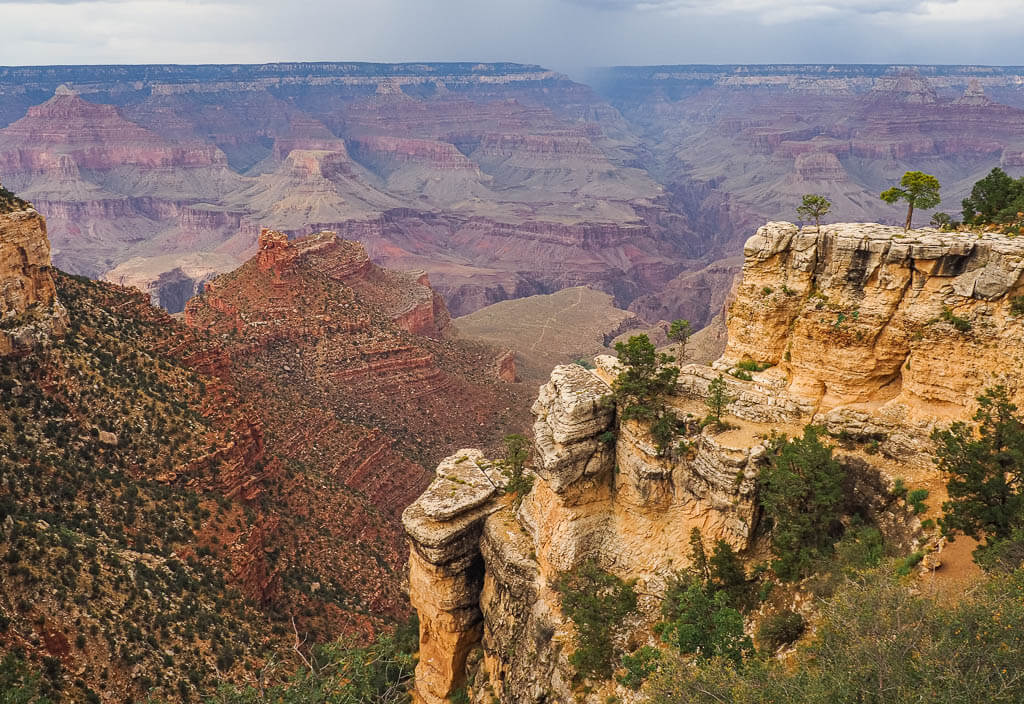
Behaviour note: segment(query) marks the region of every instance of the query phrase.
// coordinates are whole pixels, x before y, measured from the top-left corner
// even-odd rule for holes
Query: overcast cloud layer
[[[104,63],[215,63],[323,60],[404,61],[414,60],[517,61],[571,70],[585,66],[623,64],[821,62],[841,63],[1024,64],[1024,0],[359,0],[0,0],[4,39],[0,46],[0,65]]]

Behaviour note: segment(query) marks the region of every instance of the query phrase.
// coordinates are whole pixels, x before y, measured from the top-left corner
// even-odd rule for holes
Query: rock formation
[[[0,74],[0,172],[50,218],[57,264],[70,270],[142,286],[157,299],[177,308],[193,277],[177,260],[204,252],[247,259],[263,226],[298,238],[327,228],[364,243],[374,260],[390,268],[425,270],[454,313],[463,314],[494,301],[590,282],[627,301],[644,287],[656,287],[682,270],[679,240],[693,234],[658,201],[662,189],[644,172],[628,165],[622,146],[628,142],[621,119],[587,88],[539,67],[508,64],[292,65],[127,69],[118,79],[84,68],[44,76],[33,71]],[[54,97],[39,105],[26,105],[26,97],[52,92]],[[130,273],[118,267],[132,259]]]
[[[479,452],[463,450],[443,462],[432,487],[402,517],[412,550],[410,590],[421,617],[421,648],[426,657],[417,673],[417,697],[429,704],[437,704],[467,681],[475,702],[605,701],[624,692],[613,683],[592,683],[584,692],[573,680],[574,625],[564,616],[556,583],[560,575],[590,560],[619,578],[636,580],[640,608],[620,635],[634,647],[647,643],[668,578],[687,563],[692,528],[699,528],[704,541],[724,540],[742,556],[764,558],[756,484],[774,433],[796,435],[809,421],[822,425],[843,444],[835,453],[847,472],[849,500],[884,533],[887,543],[909,551],[918,549],[922,522],[888,492],[897,475],[933,488],[939,483],[929,457],[931,429],[970,416],[984,387],[1004,383],[1021,403],[1024,390],[1015,372],[1024,360],[1024,244],[1004,235],[916,231],[871,224],[826,225],[820,231],[775,221],[764,226],[746,243],[743,273],[727,310],[728,339],[724,355],[711,365],[683,365],[675,393],[668,400],[681,420],[677,438],[659,453],[647,431],[634,421],[617,421],[610,386],[621,370],[617,359],[599,356],[593,372],[577,365],[555,367],[533,406],[534,484],[525,497],[507,497],[481,473],[491,465]],[[731,429],[720,433],[699,423],[710,383],[720,376],[727,383]],[[755,361],[762,371],[747,372],[739,363]]]
[[[595,372],[573,364],[555,368],[533,407],[536,481],[520,505],[483,481],[490,462],[476,451],[464,450],[442,462],[430,490],[408,508],[402,518],[411,544],[410,593],[421,620],[421,658],[417,673],[417,693],[423,703],[438,704],[466,680],[465,662],[470,657],[475,692],[489,687],[502,702],[571,701],[572,626],[560,613],[559,598],[552,586],[558,575],[591,557],[617,576],[640,579],[656,591],[675,570],[683,567],[692,528],[698,527],[709,540],[724,539],[741,551],[748,547],[758,515],[753,500],[754,477],[763,458],[764,447],[732,446],[701,431],[691,422],[688,449],[660,457],[646,434],[629,422],[615,435],[615,409],[606,402],[617,361],[603,356]],[[469,655],[478,641],[482,644],[482,658]]]
[[[999,383],[1009,387],[1020,402],[1023,391],[1016,371],[1024,360],[1024,326],[1012,302],[1024,292],[1024,243],[1001,234],[943,233],[864,224],[823,225],[821,234],[786,223],[768,223],[746,242],[743,278],[729,312],[727,349],[716,367],[725,371],[744,359],[770,365],[738,394],[745,400],[759,394],[766,402],[751,402],[748,409],[737,407],[736,414],[757,420],[818,415],[832,430],[883,438],[882,449],[904,457],[911,448],[923,453],[927,445],[911,442],[908,433],[921,440],[937,420],[967,417],[982,389]]]
[[[588,285],[613,295],[617,307],[630,309],[652,322],[684,317],[700,328],[717,313],[733,274],[722,261],[737,256],[748,233],[767,218],[789,218],[804,193],[821,193],[833,202],[832,217],[853,220],[899,219],[897,211],[876,198],[896,173],[921,167],[922,159],[945,186],[944,201],[956,204],[996,163],[1009,170],[1024,167],[1024,82],[1016,67],[765,66],[608,68],[592,76],[597,91],[541,67],[510,64],[288,64],[253,66],[68,67],[0,69],[0,175],[48,216],[57,266],[138,286],[175,308],[196,279],[180,259],[200,253],[232,257],[236,264],[251,256],[261,228],[269,227],[296,238],[327,229],[363,243],[374,261],[391,269],[424,270],[457,317],[499,301]]]
[[[57,297],[51,273],[50,250],[45,221],[33,208],[0,214],[0,356],[29,353],[42,339],[63,334],[68,323],[66,310]]]

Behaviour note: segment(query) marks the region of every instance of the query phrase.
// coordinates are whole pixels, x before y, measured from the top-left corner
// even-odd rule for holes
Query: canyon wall
[[[0,356],[29,353],[40,340],[53,335],[60,336],[66,329],[68,321],[66,311],[57,297],[51,273],[50,248],[44,219],[32,208],[0,214]]]
[[[656,287],[681,272],[693,234],[658,201],[663,190],[643,171],[627,164],[623,147],[632,142],[621,119],[588,88],[541,67],[510,64],[354,64],[326,63],[220,67],[119,67],[101,72],[84,67],[49,69],[0,69],[0,176],[50,218],[56,265],[74,272],[139,286],[160,304],[174,310],[209,277],[192,273],[197,256],[218,274],[231,270],[254,252],[259,231],[266,226],[297,238],[328,229],[364,243],[375,261],[390,268],[424,270],[457,315],[493,302],[590,282],[627,301],[648,286]]]
[[[769,414],[777,418],[784,407],[792,410],[791,417],[810,414],[834,431],[881,438],[883,451],[927,464],[927,436],[936,423],[970,415],[977,395],[985,388],[999,384],[1007,386],[1019,405],[1024,399],[1019,373],[1024,357],[1024,275],[1024,241],[1001,234],[944,233],[867,224],[825,225],[820,232],[786,223],[768,223],[746,242],[743,277],[728,313],[728,348],[715,366],[723,371],[746,359],[770,366],[754,376],[753,387],[763,389],[773,405]],[[750,405],[744,415],[757,420],[767,406]]]
[[[798,435],[806,423],[822,424],[840,444],[834,452],[851,482],[848,499],[881,530],[887,542],[909,552],[921,548],[921,521],[888,491],[896,477],[912,477],[917,486],[941,485],[930,459],[930,431],[972,416],[978,395],[991,384],[1005,384],[1020,404],[1023,391],[1018,375],[1024,350],[1024,244],[1010,236],[913,230],[870,224],[842,224],[813,229],[773,221],[747,240],[742,274],[727,310],[728,343],[724,355],[710,365],[683,365],[669,403],[681,420],[676,436],[662,453],[636,421],[617,421],[610,387],[622,368],[613,357],[597,357],[594,371],[575,365],[556,367],[533,404],[533,486],[523,498],[503,494],[501,479],[488,480],[495,463],[476,450],[463,450],[443,461],[430,488],[402,516],[411,548],[410,590],[421,621],[421,657],[415,689],[420,702],[437,704],[464,685],[475,702],[603,701],[627,693],[612,682],[578,682],[569,658],[575,648],[575,628],[562,611],[558,577],[592,560],[605,571],[634,582],[640,605],[617,635],[625,652],[657,641],[651,631],[669,578],[688,563],[691,530],[698,527],[706,544],[723,539],[746,560],[767,559],[756,482],[775,434]],[[711,381],[723,379],[729,396],[727,431],[700,423]],[[756,362],[761,371],[744,370],[740,362]]]
[[[719,312],[746,235],[766,218],[790,218],[805,192],[829,196],[835,219],[897,222],[902,213],[876,197],[905,171],[924,168],[943,182],[945,210],[953,213],[973,182],[999,164],[1016,176],[1024,164],[1024,72],[1019,67],[781,66],[669,66],[604,69],[587,75],[597,90],[541,67],[515,64],[402,64],[295,63],[251,66],[0,67],[0,177],[49,217],[55,264],[67,270],[137,285],[173,310],[203,282],[190,273],[189,257],[202,257],[218,274],[232,269],[254,253],[263,226],[298,238],[327,228],[364,244],[373,260],[390,268],[424,270],[455,316],[461,316],[493,303],[585,284],[600,289],[650,322],[685,317],[699,328]]]

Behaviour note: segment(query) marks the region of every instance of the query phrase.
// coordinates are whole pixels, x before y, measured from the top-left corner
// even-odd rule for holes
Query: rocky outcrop
[[[487,690],[503,702],[572,701],[574,672],[567,658],[573,651],[573,626],[562,614],[554,584],[560,574],[591,558],[621,578],[639,579],[652,593],[664,588],[667,578],[685,564],[691,530],[698,527],[708,540],[724,539],[741,551],[748,547],[758,518],[753,499],[754,477],[765,453],[762,445],[731,447],[729,442],[702,432],[696,423],[689,423],[683,445],[660,455],[645,431],[631,422],[623,423],[616,435],[615,408],[609,401],[611,380],[619,372],[614,358],[602,357],[595,372],[574,364],[555,368],[533,406],[535,479],[532,490],[518,504],[483,484],[468,488],[470,478],[452,473],[455,466],[479,477],[478,463],[487,466],[479,454],[463,451],[442,463],[432,488],[406,511],[404,522],[411,546],[410,595],[421,616],[421,663],[417,673],[417,692],[424,702],[438,702],[467,676],[480,702]],[[638,620],[647,624],[655,618],[653,601]],[[467,655],[478,640],[482,650],[475,656]],[[433,505],[434,521],[422,519]]]
[[[746,242],[743,279],[728,313],[728,348],[714,367],[725,372],[746,359],[770,367],[747,382],[732,379],[735,415],[755,420],[782,420],[814,417],[834,432],[881,440],[884,452],[926,463],[927,435],[935,423],[969,416],[982,389],[1004,383],[1020,403],[1024,390],[1019,381],[1024,322],[1014,301],[1024,293],[1024,242],[1000,234],[942,233],[932,230],[910,230],[871,224],[839,224],[801,230],[788,223],[768,223]],[[680,384],[699,394],[710,377],[708,369],[684,370]]]
[[[533,405],[533,487],[520,502],[486,486],[462,490],[458,482],[440,482],[407,512],[405,525],[415,557],[411,561],[413,602],[427,622],[422,646],[430,659],[417,686],[424,701],[435,702],[467,679],[475,701],[536,702],[583,700],[597,702],[618,694],[610,684],[582,692],[573,683],[574,626],[563,614],[556,583],[560,575],[590,560],[621,578],[635,580],[641,597],[638,614],[620,635],[631,643],[645,643],[669,575],[685,566],[691,532],[696,527],[706,541],[725,540],[741,555],[759,554],[756,482],[775,432],[793,435],[809,422],[823,425],[845,445],[835,455],[847,470],[847,501],[882,530],[888,544],[907,551],[920,549],[921,520],[889,492],[894,469],[932,487],[929,434],[935,426],[970,417],[977,396],[988,384],[1005,383],[1020,403],[1023,390],[1015,374],[1024,346],[1024,245],[1004,235],[910,231],[873,224],[826,225],[820,230],[770,222],[747,241],[742,279],[735,287],[727,311],[728,341],[724,355],[711,365],[683,365],[672,404],[681,420],[679,436],[660,453],[646,429],[632,421],[617,421],[610,388],[622,369],[614,357],[597,357],[594,371],[575,365],[556,367]],[[712,380],[725,381],[733,429],[716,433],[698,423]],[[459,505],[459,514],[441,516],[428,532],[414,517],[424,504]],[[423,556],[444,541],[453,548],[424,562]],[[450,458],[438,474],[450,475]]]
[[[30,208],[0,215],[0,356],[29,353],[43,339],[64,334],[68,323],[67,312],[57,297],[51,273],[50,248],[44,219],[34,210]]]
[[[481,637],[482,623],[479,600],[483,577],[479,541],[484,522],[502,504],[496,500],[505,477],[477,450],[467,449],[443,460],[437,468],[434,480],[423,494],[403,512],[402,521],[410,540],[409,582],[412,604],[419,614],[420,634],[420,655],[416,670],[416,690],[419,700],[428,704],[442,704],[465,680],[464,670],[468,653]]]
[[[495,368],[496,376],[501,380],[507,383],[513,383],[518,380],[516,362],[516,355],[514,350],[507,350],[498,357],[495,361]]]

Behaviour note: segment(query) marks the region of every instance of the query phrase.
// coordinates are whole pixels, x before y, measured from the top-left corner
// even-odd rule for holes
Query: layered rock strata
[[[45,220],[33,209],[29,208],[0,215],[0,356],[29,353],[39,341],[49,336],[63,334],[68,324],[67,312],[57,297],[51,273],[50,246],[47,238]]]
[[[556,367],[534,403],[534,486],[520,501],[504,497],[497,488],[454,481],[449,457],[432,489],[406,512],[405,526],[412,548],[410,588],[424,624],[421,646],[428,659],[418,674],[417,690],[423,702],[437,703],[467,680],[474,702],[602,701],[623,694],[610,682],[579,690],[569,658],[575,647],[575,626],[562,614],[558,577],[590,560],[620,578],[635,580],[640,608],[618,635],[628,650],[648,642],[668,577],[686,565],[691,531],[697,527],[705,541],[724,540],[742,555],[762,558],[755,484],[775,432],[794,436],[806,423],[822,424],[846,446],[834,455],[846,469],[849,510],[865,516],[882,531],[887,543],[907,552],[920,549],[921,521],[889,491],[894,466],[932,487],[930,430],[969,417],[983,388],[1001,382],[1021,402],[1021,387],[1014,373],[1024,357],[1024,244],[1002,235],[911,231],[871,224],[828,225],[819,232],[785,223],[768,223],[747,241],[742,281],[736,286],[727,312],[728,342],[724,355],[711,365],[682,366],[675,395],[668,397],[681,420],[678,437],[660,453],[646,430],[633,421],[617,421],[610,388],[621,369],[616,358],[598,357],[593,372],[576,365]],[[731,430],[717,433],[699,423],[711,382],[720,377],[726,383]],[[882,455],[858,451],[857,441],[869,441]],[[463,458],[485,465],[480,454],[462,451]],[[435,506],[428,522],[424,506]]]
[[[668,577],[685,564],[691,529],[699,527],[707,540],[725,539],[740,551],[748,547],[757,519],[752,483],[764,454],[763,446],[733,448],[688,424],[687,445],[660,457],[647,434],[630,422],[623,424],[616,439],[614,405],[609,404],[610,381],[617,373],[616,360],[605,356],[593,372],[576,365],[557,366],[534,405],[534,486],[520,503],[453,473],[458,457],[445,459],[430,490],[407,510],[403,518],[412,549],[410,564],[411,598],[421,617],[421,660],[417,675],[417,692],[422,701],[434,704],[463,683],[468,668],[473,692],[491,691],[502,702],[572,701],[573,627],[561,613],[559,597],[553,586],[560,574],[591,558],[620,578],[637,578],[654,593],[661,592]],[[478,453],[460,451],[464,468],[487,464]],[[637,624],[653,621],[656,604],[645,603]],[[468,656],[477,641],[483,647],[477,657]]]
[[[728,344],[715,369],[726,372],[745,360],[769,367],[747,382],[727,376],[735,399],[731,409],[735,415],[757,421],[781,421],[812,417],[833,432],[882,441],[882,450],[927,464],[927,437],[934,424],[969,417],[982,390],[999,383],[1009,387],[1018,404],[1024,400],[1018,372],[1024,355],[1024,241],[994,233],[943,233],[933,230],[910,230],[871,224],[823,225],[821,232],[777,221],[764,226],[746,242],[743,275],[728,313]],[[679,383],[698,396],[713,375],[707,369],[685,368]]]

